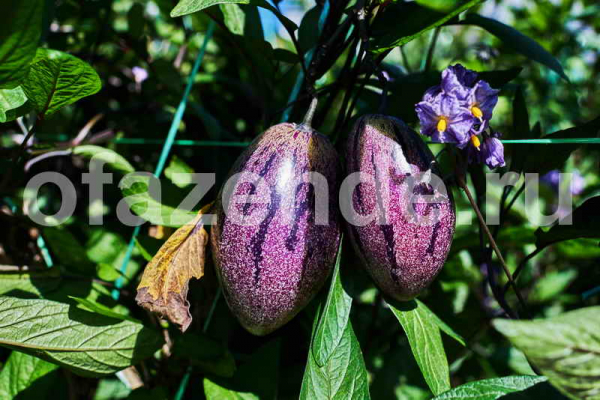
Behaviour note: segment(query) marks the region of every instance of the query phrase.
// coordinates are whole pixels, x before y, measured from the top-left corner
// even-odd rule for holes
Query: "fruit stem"
[[[313,97],[311,101],[311,103],[302,123],[302,125],[303,125],[309,128],[311,127],[312,120],[314,116],[316,109],[318,101],[317,97]]]

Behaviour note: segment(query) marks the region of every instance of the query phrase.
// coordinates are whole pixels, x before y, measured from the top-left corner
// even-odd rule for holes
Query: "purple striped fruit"
[[[248,331],[257,335],[265,335],[285,324],[301,310],[321,288],[332,269],[340,239],[338,196],[338,183],[339,161],[335,150],[326,137],[304,124],[282,123],[270,128],[256,139],[236,162],[229,177],[239,173],[252,173],[244,183],[229,185],[229,189],[236,195],[254,194],[256,204],[246,203],[242,196],[237,204],[229,201],[228,184],[223,187],[216,203],[217,222],[211,229],[211,244],[217,273],[227,302],[233,313]],[[302,177],[311,172],[321,173],[329,185],[320,191],[317,187],[302,181]],[[326,206],[328,215],[318,212],[314,202]]]
[[[442,267],[449,251],[455,227],[455,209],[450,190],[446,192],[432,153],[416,133],[397,118],[381,115],[365,115],[357,121],[348,139],[346,151],[347,174],[359,172],[363,176],[370,176],[374,179],[370,182],[364,179],[353,189],[347,189],[344,195],[347,202],[359,216],[377,216],[372,220],[365,219],[358,225],[348,221],[348,228],[355,250],[359,253],[368,272],[379,288],[387,295],[399,301],[406,301],[415,297],[432,282]],[[414,195],[430,195],[429,200]]]

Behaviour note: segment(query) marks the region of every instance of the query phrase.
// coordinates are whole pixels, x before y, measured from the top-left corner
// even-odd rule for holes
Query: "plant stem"
[[[425,59],[424,60],[423,71],[425,72],[429,70],[431,66],[434,52],[439,35],[441,28],[442,27],[437,27],[433,32],[429,48]]]
[[[540,247],[542,248],[537,248],[532,252],[522,259],[521,261],[515,270],[513,276],[515,280],[517,279],[519,275],[526,265],[528,261],[529,261],[538,254],[546,248],[544,247]],[[510,285],[507,283],[504,288],[502,292],[506,293]]]
[[[478,218],[481,227],[487,236],[491,246],[496,254],[508,279],[510,285],[512,286],[519,301],[524,310],[528,313],[528,310],[525,302],[519,291],[507,265],[491,233],[484,220],[480,210],[473,198],[471,193],[463,178],[462,174],[458,173],[457,176],[457,181],[459,185],[465,192]]]

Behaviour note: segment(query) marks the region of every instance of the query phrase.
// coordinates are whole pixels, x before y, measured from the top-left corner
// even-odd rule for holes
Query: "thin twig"
[[[434,52],[439,35],[441,28],[442,27],[438,27],[434,30],[428,51],[426,56],[424,65],[423,70],[425,72],[429,70],[431,66]]]
[[[515,270],[513,277],[516,280],[521,272],[529,261],[538,254],[546,248],[544,247],[540,247],[542,248],[537,248],[532,252],[522,259],[521,261]],[[504,287],[503,291],[505,294],[510,286],[508,283]]]
[[[508,267],[490,231],[486,224],[479,208],[474,200],[472,195],[460,172],[457,176],[457,181],[459,185],[465,192],[478,218],[479,222],[500,262],[510,284],[512,286],[519,301],[524,310],[528,312],[526,304],[515,283]]]

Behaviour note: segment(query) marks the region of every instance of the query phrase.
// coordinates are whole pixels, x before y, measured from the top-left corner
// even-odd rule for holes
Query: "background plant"
[[[530,398],[598,398],[599,339],[594,329],[599,323],[598,294],[598,146],[593,144],[505,143],[508,172],[580,171],[586,185],[575,198],[574,227],[539,228],[523,205],[521,183],[509,191],[491,187],[491,195],[502,203],[501,224],[490,231],[526,305],[520,303],[465,194],[455,185],[457,207],[473,224],[458,226],[450,256],[440,276],[416,302],[387,305],[362,270],[348,243],[343,245],[331,284],[305,311],[278,332],[261,339],[247,334],[232,317],[219,293],[209,261],[201,280],[191,280],[189,295],[193,320],[186,334],[135,305],[135,292],[143,268],[175,228],[148,223],[137,229],[124,226],[116,219],[115,207],[125,194],[115,184],[105,186],[105,204],[88,202],[88,187],[81,182],[92,155],[109,150],[120,156],[109,166],[117,176],[135,170],[156,172],[163,180],[163,204],[148,203],[157,214],[169,215],[191,187],[172,178],[177,171],[216,172],[220,184],[243,147],[266,127],[283,120],[300,121],[314,92],[321,99],[313,124],[340,148],[355,116],[379,110],[383,86],[388,93],[387,112],[413,125],[418,121],[414,108],[427,88],[439,83],[439,71],[460,61],[502,92],[494,113],[494,128],[504,133],[503,139],[594,138],[598,136],[600,26],[594,1],[533,2],[491,1],[407,2],[345,1],[230,1],[217,5],[202,0],[160,1],[103,0],[86,2],[25,0],[0,4],[1,219],[5,227],[0,234],[0,397],[71,398],[351,398],[398,399],[459,398],[473,392],[486,399],[514,392]],[[59,227],[45,228],[32,223],[23,190],[29,178],[43,171],[59,171],[75,183],[79,202],[75,214]],[[485,191],[482,166],[473,166],[464,184],[481,207]],[[54,185],[42,187],[38,207],[49,214],[59,209],[61,197]],[[435,143],[431,147],[445,171],[453,172],[451,153]],[[556,196],[555,187],[542,187],[542,209],[551,214]],[[89,225],[89,216],[103,215],[104,225]],[[166,139],[176,139],[172,148],[164,145]],[[132,189],[145,194],[144,185]],[[217,186],[206,197],[216,197]]]

